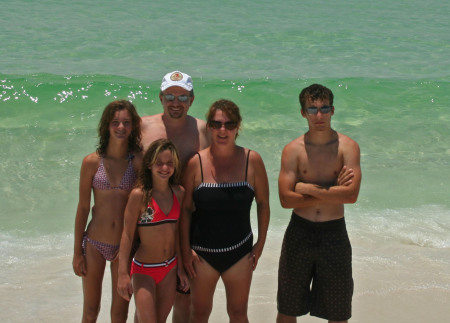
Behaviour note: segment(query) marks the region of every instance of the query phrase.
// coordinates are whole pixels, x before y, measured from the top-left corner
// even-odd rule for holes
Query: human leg
[[[85,245],[85,255],[87,271],[86,275],[82,277],[84,301],[83,302],[83,312],[82,321],[83,323],[96,322],[100,309],[101,304],[102,284],[105,269],[106,261],[100,253],[95,249],[96,248],[89,243]]]
[[[343,322],[347,320],[351,317],[351,306],[353,291],[353,284],[351,260],[352,252],[350,243],[345,226],[345,222],[343,218],[341,219],[322,223],[316,230],[317,234],[318,248],[318,257],[316,266],[315,277],[312,286],[312,297],[311,314],[331,321],[329,322]]]
[[[276,323],[293,323],[297,322],[297,320],[295,316],[290,316],[283,314],[279,312],[277,314]]]
[[[297,214],[293,213],[290,221],[285,233],[283,240],[279,263],[278,276],[277,308],[279,313],[277,319],[281,322],[296,322],[295,317],[304,315],[309,312],[310,300],[310,286],[313,275],[315,251],[314,246],[314,238],[309,229],[305,227],[303,220]]]
[[[135,301],[136,309],[135,322],[137,317],[139,323],[153,322],[153,323],[157,322],[156,307],[156,284],[152,277],[144,274],[133,274],[132,277],[133,292]]]
[[[247,312],[248,308],[248,301],[253,271],[253,259],[249,259],[247,254],[236,263],[221,275],[223,281],[225,286],[227,301],[227,311],[231,322],[248,322]]]
[[[194,266],[197,276],[190,280],[191,292],[191,303],[192,301],[190,321],[192,323],[197,323],[208,322],[209,317],[212,310],[214,291],[220,275],[220,274],[204,260],[202,258],[200,262],[196,262]]]
[[[177,276],[177,283],[175,296],[174,303],[172,311],[172,323],[188,323],[189,321],[190,314],[191,308],[190,310],[191,303],[190,290],[186,291],[181,290],[179,287],[180,282]],[[178,264],[181,265],[183,264]]]
[[[172,323],[188,323],[189,321],[190,314],[191,298],[190,294],[187,294],[181,293],[177,291],[175,294],[173,309],[172,314]]]
[[[168,273],[167,273],[163,280],[156,285],[156,297],[157,319],[157,323],[166,322],[168,316],[171,310],[174,303],[175,292],[176,284],[176,273],[177,269],[175,265]]]
[[[110,268],[111,272],[112,286],[112,293],[111,316],[111,323],[119,323],[126,322],[128,315],[129,302],[120,296],[117,290],[118,274],[118,262],[111,262]]]

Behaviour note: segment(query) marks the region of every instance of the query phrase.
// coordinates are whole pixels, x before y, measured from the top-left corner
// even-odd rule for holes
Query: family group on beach
[[[112,288],[111,322],[126,322],[128,315],[128,306],[132,295],[136,304],[135,322],[165,322],[171,310],[173,322],[207,322],[211,313],[216,285],[221,277],[225,287],[229,322],[248,322],[247,310],[252,275],[262,254],[268,230],[270,214],[268,177],[261,157],[256,151],[236,145],[242,121],[239,107],[230,100],[220,99],[212,104],[206,114],[206,121],[191,117],[187,112],[195,99],[192,78],[183,72],[175,71],[163,76],[159,96],[164,112],[155,115],[140,117],[131,101],[120,100],[109,103],[104,110],[98,128],[99,140],[96,151],[83,158],[80,172],[79,199],[75,222],[73,268],[76,275],[81,276],[84,296],[82,322],[95,322],[99,314],[106,261],[110,261]],[[331,119],[335,111],[332,91],[320,84],[312,84],[302,90],[299,96],[301,116],[307,120],[309,130],[284,146],[278,182],[280,202],[283,208],[293,209],[283,240],[278,271],[277,322],[296,322],[296,317],[308,314],[333,322],[346,322],[350,319],[353,284],[351,259],[352,253],[344,218],[344,204],[356,202],[361,182],[360,151],[357,142],[331,128]],[[258,235],[254,242],[249,213],[254,199],[257,210]],[[91,210],[91,193],[94,200]]]

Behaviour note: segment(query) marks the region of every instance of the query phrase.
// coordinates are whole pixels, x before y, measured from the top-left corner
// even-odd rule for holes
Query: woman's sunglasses
[[[209,121],[209,126],[212,128],[217,130],[222,128],[223,125],[227,130],[232,130],[236,129],[238,125],[237,122],[229,121],[223,123],[219,121],[214,120],[210,120],[212,121]]]

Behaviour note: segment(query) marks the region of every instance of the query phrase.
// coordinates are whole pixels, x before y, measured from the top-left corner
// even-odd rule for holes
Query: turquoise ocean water
[[[277,183],[281,151],[284,145],[307,130],[307,125],[299,113],[298,94],[303,87],[318,81],[334,91],[336,111],[332,123],[335,129],[350,136],[360,144],[363,180],[358,203],[346,207],[346,219],[354,250],[355,297],[411,290],[436,290],[448,298],[450,294],[450,164],[450,114],[448,108],[450,100],[450,3],[446,1],[370,1],[366,0],[334,1],[183,1],[22,1],[1,1],[0,22],[0,264],[2,297],[1,314],[6,321],[17,322],[37,317],[37,321],[56,321],[61,314],[78,322],[82,302],[81,283],[72,273],[73,226],[77,201],[79,169],[84,156],[95,150],[97,124],[104,106],[115,98],[131,99],[141,116],[162,112],[158,96],[160,80],[166,72],[179,69],[193,76],[196,99],[189,113],[202,119],[210,104],[218,98],[232,99],[240,106],[243,116],[243,129],[237,143],[260,152],[264,160],[270,180],[272,216],[268,244],[259,269],[261,275],[270,280],[270,289],[257,289],[260,298],[251,298],[250,309],[264,303],[275,308],[276,263],[284,230],[291,215],[278,204]],[[358,286],[358,277],[373,273],[374,280]],[[45,297],[59,303],[44,304]],[[376,276],[381,271],[397,274]]]

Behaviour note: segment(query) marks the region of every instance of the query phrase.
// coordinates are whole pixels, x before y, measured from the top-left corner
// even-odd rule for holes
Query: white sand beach
[[[350,322],[372,323],[387,322],[392,323],[406,322],[410,323],[447,322],[450,315],[448,304],[450,300],[450,273],[448,261],[448,249],[429,248],[428,253],[429,257],[440,260],[429,266],[420,247],[400,244],[395,245],[358,239],[353,239],[353,264],[355,287],[353,302],[353,316]],[[71,237],[66,235],[65,242],[66,247],[52,250],[55,256],[48,258],[46,262],[34,262],[27,266],[10,265],[8,270],[2,273],[0,316],[2,322],[79,322],[81,318],[82,298],[81,280],[73,274],[71,266],[72,255],[70,247]],[[270,233],[263,255],[254,274],[249,303],[249,322],[275,322],[277,312],[276,299],[278,259],[283,231]],[[228,322],[223,284],[218,282],[210,322]],[[109,322],[109,312],[111,289],[109,269],[105,271],[104,294],[99,322]],[[298,322],[325,322],[317,318],[306,316],[298,319]],[[129,322],[133,322],[134,307],[133,301],[130,306]],[[35,252],[44,254],[50,252],[37,245]],[[371,248],[371,254],[367,253],[367,248]]]

